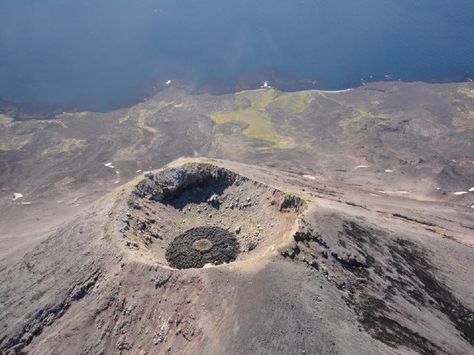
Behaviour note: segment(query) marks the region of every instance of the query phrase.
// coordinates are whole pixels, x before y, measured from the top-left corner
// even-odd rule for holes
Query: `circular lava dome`
[[[235,260],[239,253],[239,244],[234,234],[222,228],[211,226],[192,228],[177,236],[170,244],[166,251],[166,258],[170,266],[178,269],[195,268],[200,268],[209,263],[216,265],[231,262]]]

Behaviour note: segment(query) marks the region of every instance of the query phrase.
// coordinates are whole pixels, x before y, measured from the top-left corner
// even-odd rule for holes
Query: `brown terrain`
[[[67,113],[31,119],[18,118],[13,110],[0,116],[0,354],[375,354],[470,354],[474,352],[474,98],[474,84],[373,83],[354,90],[333,93],[313,91],[286,93],[271,89],[217,96],[193,95],[171,88],[133,107],[107,113]]]

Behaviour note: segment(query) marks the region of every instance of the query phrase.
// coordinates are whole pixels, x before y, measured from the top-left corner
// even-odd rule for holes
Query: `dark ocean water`
[[[176,85],[205,91],[222,92],[258,87],[264,79],[286,90],[303,88],[340,89],[359,85],[364,81],[391,79],[407,81],[458,81],[474,77],[474,0],[73,0],[0,0],[0,99],[24,105],[46,106],[50,105],[93,110],[108,110],[138,101],[152,91],[161,88],[169,78]]]

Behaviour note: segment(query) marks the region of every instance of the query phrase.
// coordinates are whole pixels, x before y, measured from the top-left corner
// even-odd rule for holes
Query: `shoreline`
[[[277,87],[270,86],[266,88],[262,87],[229,92],[217,93],[211,93],[197,90],[193,90],[181,85],[172,86],[168,86],[157,91],[134,102],[108,110],[101,111],[92,109],[70,108],[66,106],[45,107],[45,108],[29,110],[26,104],[18,104],[11,102],[0,100],[0,114],[9,116],[15,121],[22,121],[34,119],[54,119],[58,115],[64,114],[85,113],[108,113],[129,108],[152,99],[164,92],[174,90],[184,92],[189,95],[193,95],[197,96],[202,95],[218,96],[233,95],[271,90],[276,90],[285,93],[291,93],[306,92],[318,94],[331,94],[348,93],[368,86],[377,85],[392,85],[396,84],[411,85],[415,84],[426,85],[468,85],[474,83],[472,80],[445,82],[407,81],[399,81],[375,81],[344,89],[335,90],[313,89],[291,90],[284,90]]]
[[[317,93],[330,93],[328,94],[335,93],[341,93],[350,92],[362,86],[357,87],[339,90],[317,90],[319,89],[303,90],[305,91]]]

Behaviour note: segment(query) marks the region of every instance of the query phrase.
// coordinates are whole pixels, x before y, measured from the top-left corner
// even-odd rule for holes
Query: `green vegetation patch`
[[[12,121],[13,123],[13,118],[4,114],[0,114],[0,125],[6,125],[11,123]]]
[[[253,101],[252,99],[252,107],[256,110],[266,110],[269,105],[277,99],[280,95],[277,90],[271,89],[270,90],[266,90],[259,92],[259,93]]]
[[[452,102],[453,112],[452,125],[457,128],[457,132],[470,131],[474,131],[474,110],[472,109],[474,100],[474,89],[463,87],[458,90],[458,95],[455,96],[455,100]]]
[[[25,146],[30,143],[32,137],[28,136],[23,136],[8,135],[0,137],[0,151],[6,152],[11,151],[19,151]]]
[[[288,112],[295,113],[301,113],[305,111],[310,102],[312,98],[311,94],[306,91],[295,93],[289,94],[285,94],[280,96],[277,101],[283,101],[282,109]]]
[[[474,111],[470,111],[470,112],[462,114],[456,117],[453,117],[452,121],[452,125],[456,127],[458,132],[467,131],[474,131]]]
[[[352,116],[342,120],[339,122],[339,126],[345,133],[349,129],[356,132],[359,132],[368,128],[368,126],[371,126],[377,123],[375,115],[366,109],[358,107],[353,107],[354,113]]]
[[[295,112],[300,113],[304,111],[312,100],[312,96],[309,92],[305,91],[303,92],[301,92],[297,94],[298,99],[295,106]]]
[[[474,99],[474,88],[466,87],[462,87],[458,89],[458,92],[466,97],[473,99]]]
[[[268,103],[267,107],[275,108],[284,112],[292,114],[296,114],[304,112],[308,106],[312,99],[312,95],[306,91],[295,93],[284,93],[274,97],[274,99],[269,103]]]
[[[238,109],[238,110],[230,112],[223,112],[211,115],[211,117],[219,126],[228,123],[238,123],[243,124],[247,127],[243,131],[244,135],[249,138],[268,142],[281,149],[289,149],[294,147],[294,143],[292,139],[283,137],[277,133],[271,120],[270,115],[266,112],[266,108],[277,98],[278,94],[275,90],[265,90],[262,94],[257,96],[256,98],[252,98],[250,107]]]
[[[86,141],[84,140],[73,138],[62,138],[58,143],[51,147],[44,149],[41,153],[42,156],[46,156],[60,154],[66,154],[71,153],[78,150],[84,149],[87,145]]]

